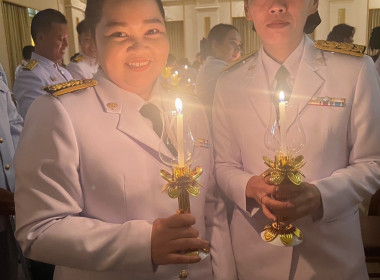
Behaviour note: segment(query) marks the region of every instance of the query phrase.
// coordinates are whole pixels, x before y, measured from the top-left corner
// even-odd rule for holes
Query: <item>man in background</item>
[[[35,48],[34,46],[30,45],[25,45],[22,51],[23,59],[20,65],[17,66],[15,72],[15,76],[16,78],[22,69],[22,67],[26,66],[28,64],[31,59],[32,53],[34,52]]]
[[[98,69],[98,64],[96,60],[96,50],[95,45],[92,39],[91,33],[89,27],[83,19],[77,26],[77,31],[79,36],[80,52],[76,54],[71,58],[71,62],[68,64],[67,68],[75,80],[76,79],[91,79]]]
[[[15,80],[13,91],[19,107],[19,111],[22,117],[25,118],[28,108],[35,99],[41,95],[45,94],[41,87],[73,80],[71,74],[58,63],[63,59],[68,43],[68,32],[67,21],[64,15],[58,11],[53,9],[47,9],[38,12],[32,20],[31,27],[31,34],[35,43],[35,50],[32,54],[30,62],[22,68],[22,70],[18,75]]]

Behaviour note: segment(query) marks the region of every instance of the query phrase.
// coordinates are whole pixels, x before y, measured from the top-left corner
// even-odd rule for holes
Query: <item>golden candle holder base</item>
[[[198,166],[191,170],[190,165],[182,166],[174,166],[172,169],[172,174],[164,170],[160,170],[160,176],[168,182],[163,187],[161,192],[168,190],[169,197],[173,199],[178,198],[178,208],[177,213],[180,214],[190,213],[190,204],[189,193],[193,196],[198,196],[200,192],[200,188],[202,185],[197,182],[197,180],[203,172],[202,168]],[[204,249],[200,249],[196,251],[187,251],[183,253],[190,256],[200,256],[202,260],[208,256],[210,252],[209,248]]]
[[[301,230],[297,227],[291,224],[283,224],[285,223],[275,221],[272,224],[265,226],[264,231],[260,234],[263,240],[274,245],[281,246],[295,246],[300,244],[303,240],[303,236]]]
[[[274,184],[278,186],[286,179],[287,179],[295,185],[298,186],[302,183],[302,178],[304,176],[299,169],[305,164],[303,155],[300,155],[294,158],[294,157],[288,153],[278,152],[275,157],[274,162],[264,156],[264,162],[269,168],[264,172],[263,177],[270,176],[270,181]],[[265,227],[261,234],[262,239],[268,243],[280,246],[295,246],[303,242],[303,235],[300,229],[294,225],[281,222],[281,218],[277,216],[276,221],[266,226]]]

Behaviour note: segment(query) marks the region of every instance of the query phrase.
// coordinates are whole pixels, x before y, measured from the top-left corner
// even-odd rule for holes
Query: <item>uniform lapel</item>
[[[247,75],[245,80],[246,82],[246,86],[247,100],[249,100],[250,104],[253,108],[257,116],[264,127],[265,128],[270,117],[272,103],[266,75],[265,71],[262,64],[261,50],[256,57],[254,57],[252,62],[248,63]]]
[[[299,112],[301,112],[306,106],[312,97],[315,96],[324,83],[324,79],[316,72],[324,65],[324,59],[321,51],[317,50],[314,46],[313,41],[306,37],[305,40],[305,47],[303,57],[299,67],[297,76],[293,87],[292,94],[289,101],[291,103],[295,103],[299,105]]]
[[[119,114],[119,121],[117,125],[117,129],[126,134],[132,138],[157,151],[160,143],[160,139],[146,120],[139,112],[140,106],[145,101],[141,100],[140,101],[138,96],[134,96],[130,93],[120,88],[106,78],[101,70],[96,75],[95,79],[99,81],[96,91],[102,104],[103,108],[106,113],[115,114]]]

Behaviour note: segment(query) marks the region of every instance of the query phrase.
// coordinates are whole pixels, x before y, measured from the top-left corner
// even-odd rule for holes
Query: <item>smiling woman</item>
[[[15,160],[17,189],[16,193],[17,225],[16,235],[26,255],[33,259],[55,264],[55,279],[79,279],[83,280],[124,279],[131,280],[150,279],[165,280],[189,276],[205,280],[218,279],[236,279],[234,262],[224,204],[216,189],[212,170],[213,162],[212,149],[202,148],[193,164],[202,166],[203,173],[199,180],[204,187],[201,193],[192,203],[194,214],[176,214],[177,202],[160,193],[164,182],[160,175],[160,170],[169,171],[167,166],[159,160],[158,151],[161,141],[160,137],[155,131],[155,122],[162,122],[161,113],[174,109],[176,95],[170,93],[160,84],[159,75],[165,65],[169,50],[161,1],[155,0],[87,0],[86,18],[94,35],[100,69],[93,79],[60,84],[46,89],[51,95],[45,95],[35,101],[30,108]],[[191,128],[195,139],[211,140],[205,113],[197,102],[184,98],[183,113],[197,116]],[[200,262],[200,256],[183,254],[186,250],[211,248],[211,257]],[[144,109],[151,107],[157,112],[156,119],[145,118]]]

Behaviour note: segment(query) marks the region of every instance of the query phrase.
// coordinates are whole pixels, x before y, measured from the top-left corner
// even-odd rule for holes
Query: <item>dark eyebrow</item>
[[[125,27],[129,25],[125,22],[111,21],[109,22],[107,22],[105,26],[108,27],[113,27],[118,26]],[[164,24],[163,21],[157,18],[153,18],[151,19],[147,19],[143,21],[143,23],[148,24],[155,23]]]

